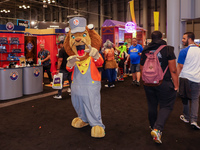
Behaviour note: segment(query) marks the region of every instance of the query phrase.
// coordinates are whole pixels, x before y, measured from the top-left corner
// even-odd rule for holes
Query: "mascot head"
[[[86,26],[86,19],[81,17],[75,17],[69,20],[70,29],[65,39],[64,46],[66,52],[69,56],[76,55],[77,55],[80,60],[81,61],[87,59],[89,56],[90,55],[83,50],[90,48],[87,46],[91,45],[90,46],[95,48],[98,50],[100,50],[101,44],[101,38],[98,33],[94,30],[94,26],[90,24],[91,25]]]

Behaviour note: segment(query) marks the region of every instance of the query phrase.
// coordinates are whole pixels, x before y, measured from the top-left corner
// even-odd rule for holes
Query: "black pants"
[[[43,66],[43,75],[45,71],[45,69],[48,75],[49,81],[52,82],[53,80],[51,74],[50,67],[51,69],[51,64],[50,64],[46,66]]]
[[[69,87],[71,87],[71,72],[69,72],[66,70],[61,70],[58,72],[63,73],[62,85],[63,85],[65,80],[67,79],[69,82]],[[58,96],[62,95],[62,89],[64,88],[58,90]]]
[[[163,79],[163,83],[161,85],[154,87],[148,86],[144,86],[148,103],[148,115],[149,121],[151,128],[160,130],[161,131],[163,130],[165,123],[168,118],[168,117],[173,109],[174,104],[176,97],[176,91],[174,90],[174,86],[172,82],[173,81],[164,81]],[[159,109],[158,111],[158,107],[159,105]]]

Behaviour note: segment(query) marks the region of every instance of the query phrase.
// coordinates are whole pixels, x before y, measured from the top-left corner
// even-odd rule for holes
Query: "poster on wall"
[[[28,60],[26,61],[34,62],[32,63],[37,64],[37,37],[29,36],[25,36],[25,58]]]

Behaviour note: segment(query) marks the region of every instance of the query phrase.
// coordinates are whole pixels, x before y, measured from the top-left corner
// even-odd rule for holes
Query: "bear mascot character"
[[[101,88],[101,77],[97,67],[102,65],[104,61],[98,50],[100,50],[101,42],[101,38],[95,30],[91,24],[86,27],[86,19],[81,17],[75,17],[69,20],[70,29],[68,29],[68,33],[65,39],[64,46],[66,52],[69,56],[67,60],[67,70],[72,72],[71,94],[71,98],[73,106],[78,116],[72,120],[71,125],[76,128],[81,128],[88,125],[92,126],[91,132],[91,136],[97,138],[101,138],[105,136],[105,127],[102,122],[101,113],[101,106],[100,108],[101,100],[100,92]]]

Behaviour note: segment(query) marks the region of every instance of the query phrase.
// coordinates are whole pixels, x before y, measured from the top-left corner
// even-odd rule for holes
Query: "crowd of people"
[[[199,106],[200,84],[200,51],[199,47],[195,45],[194,41],[195,35],[191,32],[187,32],[183,35],[182,42],[185,48],[180,51],[177,62],[176,61],[176,57],[174,53],[174,47],[168,45],[162,38],[162,33],[159,31],[154,31],[151,35],[152,42],[143,48],[140,44],[137,44],[137,38],[132,38],[132,44],[129,48],[127,42],[117,48],[109,39],[104,43],[102,48],[99,52],[102,56],[104,60],[104,65],[98,68],[101,75],[104,70],[106,74],[107,83],[105,87],[114,89],[116,81],[123,82],[127,72],[132,76],[132,84],[139,86],[144,64],[145,64],[147,58],[146,54],[154,52],[162,46],[157,55],[159,62],[164,74],[161,84],[154,86],[143,85],[146,94],[148,106],[148,117],[151,131],[151,135],[156,143],[162,143],[161,138],[165,123],[173,109],[173,108],[178,91],[183,103],[183,113],[179,118],[185,123],[190,123],[191,127],[200,131],[200,128],[197,123]],[[71,85],[71,73],[66,70],[67,58],[69,57],[65,51],[63,45],[63,40],[59,43],[61,48],[58,57],[57,73],[63,73],[63,81],[68,80]],[[51,64],[49,51],[44,49],[44,45],[40,44],[41,49],[37,56],[40,58],[44,68],[47,72],[50,83],[52,79],[50,70]],[[62,89],[53,97],[57,99],[62,99]],[[68,91],[70,94],[70,87]],[[176,68],[176,62],[178,64]]]

